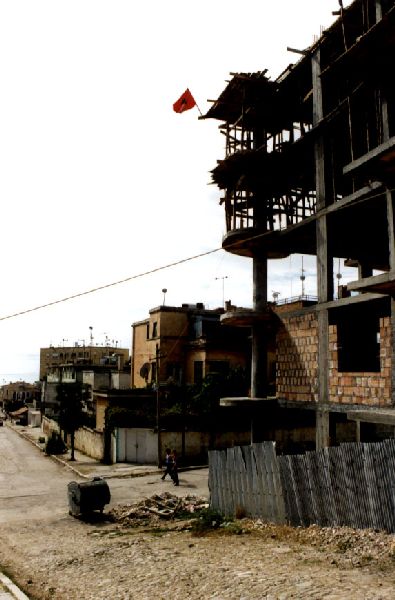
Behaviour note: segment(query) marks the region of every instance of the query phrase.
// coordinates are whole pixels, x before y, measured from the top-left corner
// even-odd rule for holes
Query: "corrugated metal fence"
[[[271,522],[305,526],[313,523],[323,526],[344,525],[359,528],[372,528],[395,532],[395,439],[377,443],[350,443],[300,455],[276,456],[274,441],[209,452],[209,482],[212,507],[226,515],[234,515],[244,512],[247,516],[258,517]]]

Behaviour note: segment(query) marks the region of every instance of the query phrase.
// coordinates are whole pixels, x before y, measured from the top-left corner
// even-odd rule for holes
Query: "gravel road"
[[[203,536],[196,536],[184,521],[168,521],[140,524],[109,521],[84,522],[68,515],[65,488],[70,474],[35,450],[12,432],[0,438],[0,568],[18,584],[31,599],[38,600],[146,600],[194,600],[331,599],[393,599],[395,595],[395,536],[378,532],[343,529],[296,529],[274,526],[248,520],[240,520],[238,534],[228,532],[227,528],[212,531]],[[199,493],[204,487],[200,482],[203,475],[189,472],[179,488],[159,481],[157,475],[140,476],[137,486],[130,480],[111,480],[115,495],[123,505],[128,497],[130,503],[164,490],[181,495]]]

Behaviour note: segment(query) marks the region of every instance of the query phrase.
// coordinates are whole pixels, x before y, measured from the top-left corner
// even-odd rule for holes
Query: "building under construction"
[[[265,72],[235,74],[204,117],[220,120],[220,130],[226,137],[226,155],[212,171],[213,182],[223,191],[222,201],[227,223],[222,248],[235,254],[252,258],[254,286],[253,309],[249,311],[230,311],[223,316],[223,321],[252,328],[252,367],[251,398],[245,400],[247,409],[260,406],[257,424],[261,436],[282,436],[286,448],[286,439],[305,442],[305,447],[323,447],[346,440],[371,440],[394,435],[395,421],[395,301],[395,259],[393,183],[395,172],[395,99],[392,81],[395,64],[395,2],[391,0],[356,0],[344,10],[341,2],[334,24],[307,50],[296,50],[302,57],[272,81]],[[317,301],[278,305],[268,302],[267,267],[269,260],[284,258],[293,254],[316,256],[317,272]],[[276,385],[274,399],[269,388],[268,345],[274,340],[277,348]],[[336,289],[336,266],[341,260],[356,273],[354,281]]]

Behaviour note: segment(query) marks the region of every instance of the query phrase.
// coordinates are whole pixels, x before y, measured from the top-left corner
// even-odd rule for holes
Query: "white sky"
[[[310,45],[322,26],[330,26],[337,0],[242,0],[201,0],[194,4],[177,0],[113,1],[90,0],[0,1],[0,121],[1,275],[0,318],[5,316],[134,275],[220,246],[225,225],[219,190],[210,184],[210,171],[224,155],[224,140],[215,121],[199,121],[197,108],[182,114],[173,113],[172,105],[188,86],[204,114],[225,86],[230,72],[267,70],[272,79],[299,57],[286,51],[287,46],[302,49]],[[89,340],[89,326],[93,326],[94,343],[104,343],[106,335],[123,347],[130,347],[130,324],[147,317],[149,309],[163,303],[162,288],[167,288],[166,305],[178,305],[184,302],[204,302],[209,309],[222,305],[222,283],[225,298],[240,306],[252,305],[251,261],[222,252],[59,305],[0,322],[0,382],[18,379],[35,380],[38,376],[39,347]],[[281,291],[281,297],[300,294],[300,256],[270,264],[269,290]],[[306,261],[306,293],[313,293],[314,263]]]

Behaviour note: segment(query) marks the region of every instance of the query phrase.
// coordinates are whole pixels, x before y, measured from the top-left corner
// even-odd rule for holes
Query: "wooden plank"
[[[341,495],[339,489],[337,476],[336,461],[335,456],[330,452],[330,448],[326,448],[326,457],[328,469],[329,481],[329,485],[331,490],[333,503],[332,507],[333,511],[333,525],[341,525],[342,520],[341,509]]]
[[[236,467],[236,474],[237,478],[236,483],[236,493],[235,498],[236,504],[234,508],[234,515],[236,512],[239,508],[244,508],[245,504],[246,487],[245,468],[245,464],[243,455],[241,447],[234,447],[234,456]]]
[[[317,465],[317,478],[319,479],[320,493],[320,501],[322,509],[322,513],[323,525],[332,525],[335,521],[336,517],[333,494],[330,478],[329,469],[329,460],[328,449],[324,449],[316,453]]]
[[[268,512],[267,501],[266,476],[266,472],[264,462],[263,446],[262,443],[254,443],[252,445],[254,453],[257,473],[258,501],[258,508],[259,514],[261,518],[266,520]]]
[[[261,489],[259,480],[258,476],[258,472],[255,451],[253,445],[251,445],[251,459],[252,463],[251,467],[252,473],[252,491],[254,503],[254,518],[261,518],[260,506],[261,502],[260,493],[260,489]]]
[[[388,504],[391,517],[391,523],[389,531],[395,534],[395,440],[391,439],[384,442],[386,449],[387,462],[386,467],[388,476],[387,483]]]
[[[346,465],[346,471],[350,510],[350,526],[358,528],[366,527],[365,522],[366,507],[364,504],[364,489],[365,483],[364,478],[359,476],[363,474],[363,466],[362,445],[353,443],[342,444]]]
[[[366,492],[369,503],[368,506],[369,512],[368,517],[371,524],[370,527],[375,528],[380,528],[381,521],[379,517],[380,513],[380,498],[378,497],[377,488],[378,483],[376,479],[376,475],[374,465],[374,444],[365,443],[363,444],[364,456],[364,470],[367,484],[366,488]]]
[[[311,498],[311,522],[322,526],[326,522],[325,517],[325,512],[322,501],[322,494],[321,483],[318,472],[318,467],[317,452],[306,452],[305,457],[305,462],[308,475]]]
[[[297,517],[297,521],[296,525],[301,525],[305,526],[308,525],[304,508],[303,503],[303,495],[301,492],[300,487],[299,456],[289,456],[290,474],[292,482],[292,488],[294,492],[295,502],[295,506]]]
[[[255,501],[254,488],[253,483],[254,485],[253,465],[252,458],[252,450],[251,446],[243,446],[242,451],[245,464],[245,486],[244,503],[243,508],[247,516],[252,517],[256,517]]]
[[[347,462],[346,459],[347,449],[342,446],[329,449],[330,454],[335,458],[336,464],[336,476],[339,493],[339,498],[340,502],[339,507],[339,511],[342,525],[347,526],[352,526],[353,516],[353,509],[351,499],[351,491],[348,484]]]
[[[283,488],[281,480],[278,458],[276,451],[276,446],[275,442],[273,442],[269,451],[269,453],[271,456],[272,472],[273,482],[273,486],[276,508],[275,523],[282,524],[286,522],[285,517],[285,508],[284,499]]]
[[[208,451],[209,472],[208,479],[208,484],[210,492],[210,506],[215,510],[221,510],[219,499],[219,495],[221,490],[221,486],[218,480],[217,476],[218,472],[217,460],[217,455],[216,451]]]
[[[374,159],[378,160],[389,151],[393,149],[395,145],[395,136],[393,136],[355,160],[352,162],[344,166],[343,170],[343,174],[345,175],[354,171],[366,165],[370,161]]]
[[[391,505],[390,491],[391,485],[390,481],[394,473],[390,473],[388,467],[388,446],[383,443],[377,444],[377,455],[375,465],[376,477],[378,482],[378,493],[381,500],[381,528],[387,531],[391,531],[393,528],[393,517],[394,517]]]
[[[229,482],[227,467],[227,456],[226,451],[218,451],[216,464],[217,470],[217,480],[219,488],[220,488],[217,494],[218,496],[218,502],[221,507],[221,513],[228,516],[229,512],[228,499],[231,492]]]
[[[275,479],[274,470],[275,468],[274,463],[275,457],[274,446],[273,442],[264,442],[263,447],[266,469],[266,477],[268,492],[269,518],[271,522],[277,522],[277,496]]]
[[[292,469],[292,458],[289,454],[285,456],[279,457],[279,460],[283,482],[285,482],[286,490],[284,496],[286,503],[287,517],[290,525],[296,526],[301,525],[296,497],[296,490],[294,483]]]
[[[227,453],[227,462],[228,460],[227,468],[230,491],[228,502],[229,514],[230,515],[234,516],[239,499],[240,489],[240,479],[236,457],[236,448],[228,448]]]

